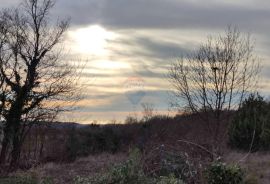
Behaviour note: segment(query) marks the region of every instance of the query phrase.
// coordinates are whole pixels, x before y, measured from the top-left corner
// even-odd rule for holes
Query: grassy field
[[[20,168],[17,172],[6,175],[0,178],[0,183],[7,184],[15,183],[28,184],[35,184],[39,183],[48,184],[76,184],[76,178],[110,177],[113,175],[128,175],[138,175],[137,170],[141,170],[144,173],[142,178],[151,178],[152,182],[160,183],[164,182],[162,177],[162,182],[153,179],[160,179],[159,176],[166,176],[170,177],[170,173],[181,176],[185,181],[186,184],[199,183],[206,183],[204,177],[206,169],[212,161],[211,155],[205,150],[211,150],[211,142],[204,123],[195,115],[186,115],[173,117],[158,116],[151,119],[146,122],[140,122],[122,125],[105,125],[73,126],[63,124],[40,128],[34,128],[27,139],[22,156],[22,160]],[[220,159],[223,163],[240,165],[243,170],[246,184],[264,184],[270,182],[270,153],[261,151],[254,153],[242,152],[232,149],[228,145],[228,139],[226,135],[220,145],[219,155]],[[140,151],[140,157],[136,166],[130,165],[130,158],[129,153],[136,149]],[[165,178],[165,184],[169,184],[171,179]],[[224,124],[223,129],[225,133],[227,129]],[[85,184],[90,182],[82,182],[78,184]],[[129,169],[134,170],[130,174]]]

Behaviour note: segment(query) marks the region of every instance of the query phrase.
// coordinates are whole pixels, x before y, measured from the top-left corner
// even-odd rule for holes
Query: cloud
[[[0,8],[7,8],[16,7],[23,1],[19,0],[2,0],[0,6]]]
[[[105,49],[109,51],[109,56],[103,56],[93,57],[87,65],[87,69],[82,73],[82,77],[86,79],[89,85],[86,87],[85,98],[90,100],[94,103],[88,105],[84,104],[80,111],[85,113],[88,112],[94,116],[98,114],[105,117],[109,114],[117,117],[120,113],[133,111],[133,106],[125,94],[123,87],[123,83],[129,76],[138,76],[145,80],[146,86],[145,96],[140,101],[152,102],[156,105],[157,109],[166,109],[167,105],[167,93],[168,85],[164,79],[168,68],[175,57],[184,56],[197,48],[198,44],[203,42],[208,34],[214,34],[221,33],[229,24],[238,26],[241,32],[251,32],[256,39],[256,49],[266,64],[270,58],[270,36],[269,38],[270,28],[269,20],[270,14],[270,0],[206,0],[82,0],[78,1],[72,0],[57,0],[55,7],[52,12],[52,17],[62,18],[71,17],[71,29],[74,30],[92,25],[100,25],[105,29],[113,32],[120,36],[115,39],[106,41],[107,44]],[[132,67],[119,69],[115,67],[110,69],[106,69],[107,65],[105,62],[104,67],[96,66],[94,64],[102,60],[106,60],[118,62],[124,62]],[[264,79],[264,86],[269,89],[268,85],[270,77],[269,70],[269,65],[265,65],[263,69],[262,76]],[[0,8],[5,8],[19,4],[20,0],[1,0]],[[93,83],[91,82],[92,78],[96,79]],[[69,43],[72,47],[72,39]],[[97,102],[93,102],[96,98]]]
[[[134,28],[150,28],[169,29],[173,28],[190,29],[220,29],[229,24],[235,24],[245,28],[251,28],[257,30],[264,28],[269,28],[268,19],[270,15],[269,6],[265,6],[270,4],[267,0],[260,0],[260,2],[255,4],[251,2],[246,4],[246,1],[238,1],[235,3],[231,2],[229,3],[225,0],[217,2],[218,1],[204,0],[197,1],[191,0],[108,0],[80,0],[80,2],[72,0],[58,0],[55,9],[54,14],[63,17],[68,16],[72,17],[73,24],[78,25],[101,24],[106,27],[117,29]]]
[[[102,104],[98,104],[95,106],[91,104],[88,105],[86,104],[80,108],[80,111],[85,112],[107,112],[111,111],[126,112],[132,112],[134,109],[134,105],[135,105],[137,109],[141,109],[140,104],[143,103],[152,103],[156,108],[157,106],[159,110],[160,109],[166,110],[168,107],[167,103],[168,95],[168,91],[166,90],[144,90],[144,94],[142,98],[138,98],[138,94],[134,93],[134,99],[139,99],[139,101],[134,104],[132,100],[129,100],[133,98],[131,93],[128,93],[116,94],[112,96],[105,96],[102,98],[110,101],[110,103]]]

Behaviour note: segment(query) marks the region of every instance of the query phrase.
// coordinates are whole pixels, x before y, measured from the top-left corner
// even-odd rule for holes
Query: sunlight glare
[[[102,27],[98,25],[92,25],[92,26],[85,28],[81,28],[70,32],[70,35],[75,44],[75,50],[80,53],[82,54],[93,55],[97,55],[99,56],[106,55],[108,51],[106,48],[108,44],[108,41],[113,40],[115,39],[117,35],[115,33],[108,31]]]

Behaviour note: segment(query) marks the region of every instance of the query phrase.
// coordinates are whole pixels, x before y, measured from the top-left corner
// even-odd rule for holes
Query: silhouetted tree
[[[201,116],[202,120],[206,121],[208,132],[213,134],[213,139],[216,145],[219,143],[220,128],[226,117],[222,116],[222,112],[226,110],[237,109],[247,94],[253,90],[256,83],[259,69],[259,61],[253,54],[253,46],[249,35],[247,36],[241,35],[237,29],[229,27],[225,35],[214,39],[210,37],[207,43],[200,46],[199,50],[190,55],[189,57],[180,59],[178,62],[172,64],[169,74],[169,78],[171,83],[174,88],[175,104],[184,107],[194,113],[206,116]]]
[[[3,164],[6,160],[6,156],[9,147],[12,148],[10,165],[15,167],[20,157],[21,147],[26,134],[34,123],[41,121],[54,119],[59,112],[64,110],[64,106],[60,102],[70,99],[74,95],[76,83],[76,76],[72,66],[60,59],[61,49],[56,46],[60,43],[63,36],[68,27],[69,20],[58,21],[55,27],[49,21],[49,11],[54,5],[53,0],[25,0],[23,4],[17,9],[2,10],[0,17],[0,61],[1,101],[1,119],[4,119],[4,137],[0,157],[0,162]]]
[[[142,103],[141,105],[143,109],[142,113],[143,117],[142,120],[147,122],[148,121],[154,116],[154,104],[148,103]]]

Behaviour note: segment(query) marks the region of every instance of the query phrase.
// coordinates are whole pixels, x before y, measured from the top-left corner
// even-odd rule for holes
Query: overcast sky
[[[66,36],[66,46],[69,51],[68,58],[82,58],[87,61],[86,69],[83,73],[85,89],[84,93],[85,99],[79,105],[78,115],[74,115],[74,121],[89,122],[96,120],[107,121],[113,119],[120,120],[136,111],[141,110],[140,103],[152,103],[157,110],[166,113],[168,109],[168,92],[170,88],[165,76],[170,63],[174,61],[177,57],[182,56],[196,49],[200,43],[204,42],[210,34],[222,34],[228,25],[237,26],[242,33],[251,33],[256,45],[256,52],[263,64],[261,87],[260,91],[268,97],[270,90],[269,86],[270,72],[269,60],[270,56],[270,0],[264,0],[148,0],[57,0],[51,17],[71,18],[71,27]],[[17,6],[21,0],[1,0],[0,7],[5,8]],[[129,92],[130,87],[142,89],[143,92],[133,96]],[[69,115],[67,119],[72,119]]]

